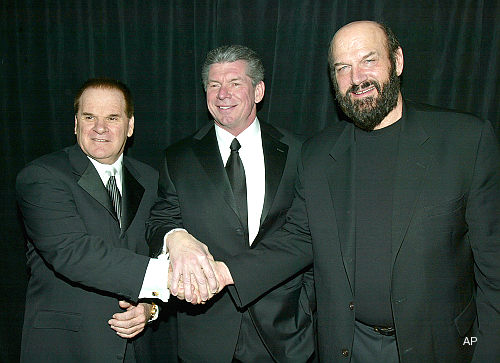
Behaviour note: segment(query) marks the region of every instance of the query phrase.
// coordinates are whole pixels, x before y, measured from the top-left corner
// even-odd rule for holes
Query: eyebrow
[[[375,51],[372,51],[362,57],[362,61],[363,60],[377,54]],[[347,65],[347,63],[341,62],[336,62],[335,64],[334,62],[334,67],[341,65]]]
[[[87,116],[96,116],[96,115],[90,112],[82,112],[82,115]],[[120,117],[120,114],[112,113],[114,114],[110,114],[104,117]]]
[[[231,79],[230,78],[229,82],[238,81],[244,80],[243,79],[243,77],[236,77]],[[220,81],[214,80],[209,79],[208,82],[209,83],[221,83]]]
[[[369,52],[368,54],[361,58],[364,59],[368,58],[374,55],[376,55],[376,52],[374,51]]]

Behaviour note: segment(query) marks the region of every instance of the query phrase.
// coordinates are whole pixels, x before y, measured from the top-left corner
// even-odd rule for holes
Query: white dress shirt
[[[257,117],[254,122],[246,129],[236,137],[241,146],[239,152],[245,171],[245,175],[247,191],[248,224],[249,234],[249,243],[251,245],[258,233],[260,226],[260,222],[265,194],[265,167],[260,125]],[[222,160],[225,166],[230,155],[230,144],[235,137],[230,133],[216,124],[215,125],[216,136]],[[175,228],[165,234],[162,253],[166,253],[166,239],[170,233],[180,230],[186,230],[182,228]]]
[[[260,227],[260,220],[264,203],[265,189],[265,167],[260,124],[257,118],[252,124],[236,137],[241,146],[239,152],[245,171],[247,196],[249,242],[251,245],[257,235]],[[216,124],[215,127],[216,135],[220,153],[225,166],[230,155],[230,145],[235,137],[233,135]]]

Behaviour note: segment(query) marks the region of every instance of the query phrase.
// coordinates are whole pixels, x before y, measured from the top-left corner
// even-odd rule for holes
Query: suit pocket
[[[475,299],[473,296],[470,301],[464,309],[454,320],[454,322],[460,336],[464,337],[471,328],[477,316],[477,312],[476,308]]]
[[[300,293],[299,299],[299,303],[300,307],[305,314],[311,319],[312,319],[313,313],[313,307],[311,306],[311,302],[308,295],[306,290],[303,288]]]
[[[82,323],[82,317],[79,313],[56,311],[39,311],[36,316],[34,323],[34,328],[39,329],[59,329],[73,331],[77,332],[81,329]]]
[[[443,215],[452,214],[456,212],[464,207],[464,197],[462,196],[456,199],[444,202],[437,205],[429,206],[424,208],[425,212],[428,217],[435,217]]]

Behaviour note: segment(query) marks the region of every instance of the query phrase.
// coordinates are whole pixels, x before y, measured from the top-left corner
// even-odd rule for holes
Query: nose
[[[351,69],[351,83],[354,85],[359,85],[363,83],[363,82],[367,80],[367,77],[365,73],[362,68],[357,66],[353,66]]]
[[[219,88],[217,95],[218,99],[223,99],[231,97],[231,95],[229,91],[227,86],[223,85]]]
[[[96,120],[94,124],[94,131],[100,134],[106,132],[107,128],[106,122],[104,117],[96,117]]]

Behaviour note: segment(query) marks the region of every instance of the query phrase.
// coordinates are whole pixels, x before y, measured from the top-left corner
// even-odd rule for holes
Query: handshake
[[[185,231],[181,230],[169,234],[166,242],[170,255],[170,260],[168,284],[171,294],[194,304],[203,304],[223,289],[226,285],[234,283],[226,265],[222,262],[215,261],[205,245]],[[115,313],[108,322],[109,326],[121,337],[127,339],[135,337],[142,332],[152,315],[152,305],[144,302],[134,304],[123,300],[119,302],[120,312]]]
[[[206,246],[184,230],[179,230],[170,233],[166,239],[166,246],[170,255],[170,261],[168,285],[171,294],[177,297],[193,304],[203,304],[227,286],[234,283],[232,277],[228,268],[224,262],[215,261],[213,257]]]

